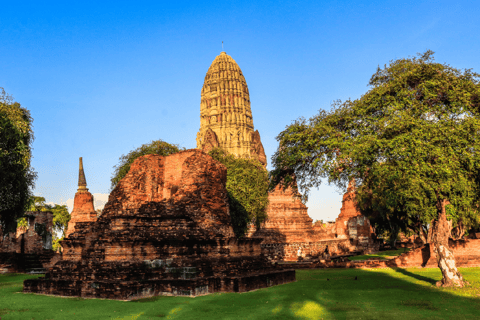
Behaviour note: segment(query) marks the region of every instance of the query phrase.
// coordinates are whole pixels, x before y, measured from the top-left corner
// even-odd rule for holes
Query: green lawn
[[[440,279],[441,275],[439,269],[347,269],[301,270],[297,271],[297,282],[241,294],[214,294],[197,298],[174,297],[160,297],[138,301],[120,301],[55,297],[21,293],[23,280],[34,276],[20,275],[0,275],[0,320],[12,319],[206,319],[383,319],[478,319],[480,315],[480,268],[459,269],[471,285],[463,289],[446,289],[434,287],[434,283]]]
[[[404,248],[400,249],[382,251],[373,254],[361,255],[349,257],[349,260],[353,261],[358,260],[365,260],[371,258],[375,258],[381,260],[385,260],[394,258],[402,254],[411,250],[410,248]]]

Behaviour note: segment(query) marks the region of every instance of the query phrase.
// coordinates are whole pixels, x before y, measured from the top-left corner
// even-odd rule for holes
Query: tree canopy
[[[4,89],[0,87],[0,223],[4,233],[10,232],[16,229],[16,220],[23,215],[28,206],[30,197],[36,174],[31,167],[31,145],[33,141],[32,119],[28,110],[24,108],[17,102],[13,102],[12,98],[5,93]]]
[[[240,158],[228,153],[221,149],[216,148],[208,152],[214,159],[224,164],[227,168],[227,180],[226,184],[229,200],[230,213],[234,230],[237,237],[243,236],[247,230],[249,223],[254,222],[258,228],[266,218],[266,209],[268,205],[268,174],[261,163],[257,160],[253,159]]]
[[[276,137],[281,145],[273,157],[274,168],[272,175],[274,181],[289,184],[295,176],[304,195],[308,195],[310,189],[319,185],[323,179],[344,188],[349,181],[355,181],[358,207],[380,225],[392,225],[404,229],[408,228],[419,232],[429,225],[433,231],[432,238],[439,256],[448,266],[452,266],[448,252],[443,250],[448,247],[448,236],[445,232],[448,214],[452,224],[471,224],[478,223],[480,151],[480,76],[470,70],[458,70],[446,64],[435,63],[431,50],[416,57],[392,61],[383,68],[379,67],[369,81],[370,90],[359,99],[335,102],[331,111],[321,111],[309,120],[299,119]],[[445,269],[441,268],[444,275],[443,284],[463,284],[460,274],[456,279],[445,277]]]
[[[111,179],[111,185],[112,189],[116,186],[121,179],[129,172],[131,164],[139,157],[149,154],[155,154],[165,156],[176,153],[185,149],[175,144],[170,144],[161,140],[156,140],[146,144],[144,144],[138,148],[131,151],[126,155],[123,155],[119,158],[120,162],[114,167],[114,171],[113,176]]]

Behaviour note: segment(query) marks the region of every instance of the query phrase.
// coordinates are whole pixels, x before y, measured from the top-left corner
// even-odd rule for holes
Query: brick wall
[[[61,242],[64,259],[48,270],[44,279],[28,280],[24,282],[24,292],[34,292],[50,294],[90,296],[119,299],[129,299],[147,294],[182,294],[195,295],[199,292],[244,291],[294,281],[294,271],[278,268],[264,257],[260,244],[262,238],[236,239],[231,225],[226,188],[226,167],[200,150],[189,150],[165,157],[148,155],[136,159],[127,175],[120,181],[112,192],[101,216],[95,222],[78,222],[73,233]]]
[[[26,211],[25,216],[28,224],[27,231],[21,228],[17,228],[16,233],[10,233],[5,238],[1,235],[0,239],[0,252],[30,253],[35,254],[42,254],[44,249],[51,249],[53,221],[53,213],[49,211]],[[43,237],[38,234],[42,228],[45,228],[45,230],[48,234]]]
[[[480,266],[480,240],[476,239],[470,239],[468,240],[460,240],[454,241],[450,240],[449,245],[453,252],[457,266],[462,267]],[[403,254],[387,263],[388,266],[405,267],[425,266],[426,267],[437,267],[436,255],[431,245],[427,245],[420,248],[415,249]]]
[[[281,260],[288,261],[297,261],[300,257],[304,258],[311,257],[317,257],[322,255],[327,245],[328,245],[330,255],[338,255],[359,249],[347,239],[329,239],[331,240],[326,240],[314,242],[281,243],[262,243],[261,247],[264,253],[270,260],[277,261]]]

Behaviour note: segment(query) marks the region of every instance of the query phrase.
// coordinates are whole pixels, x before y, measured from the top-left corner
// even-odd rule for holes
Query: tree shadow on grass
[[[480,308],[480,299],[474,295],[469,297],[458,295],[458,289],[451,289],[437,288],[434,284],[442,278],[439,269],[419,269],[422,274],[394,268],[396,269],[337,269],[296,271],[298,282],[294,284],[289,284],[288,296],[283,297],[284,305],[289,305],[289,311],[283,314],[283,318],[300,319],[354,319],[358,318],[367,319],[455,319],[478,319]],[[424,283],[419,283],[414,280],[419,280]],[[471,273],[477,272],[473,269]]]
[[[13,318],[25,319],[39,316],[46,319],[57,317],[59,307],[73,319],[92,319],[92,314],[97,319],[114,319],[118,318],[131,319],[154,319],[158,318],[181,319],[298,319],[458,319],[477,319],[480,312],[480,299],[473,294],[469,297],[462,296],[453,290],[435,287],[433,283],[441,278],[441,272],[437,268],[412,270],[392,269],[331,269],[297,270],[297,282],[267,288],[245,293],[215,294],[193,298],[179,297],[168,297],[145,299],[140,303],[92,299],[80,301],[56,297],[16,294],[6,296],[2,302],[2,307]],[[466,279],[476,276],[480,269],[476,268],[462,271]],[[477,293],[480,293],[480,282],[476,281]],[[8,291],[0,289],[0,296]],[[8,290],[11,294],[19,290]]]
[[[435,285],[438,280],[428,277],[427,277],[417,274],[410,272],[405,269],[401,268],[393,268],[391,269],[402,274],[416,279],[422,281],[426,282],[432,285]]]

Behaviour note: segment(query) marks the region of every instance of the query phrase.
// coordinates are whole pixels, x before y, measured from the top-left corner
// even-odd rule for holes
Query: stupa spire
[[[88,191],[87,186],[85,175],[83,167],[83,160],[81,156],[79,159],[79,170],[78,189],[75,195],[74,202],[73,210],[71,213],[71,220],[69,221],[67,230],[65,234],[66,238],[75,231],[75,225],[79,222],[87,222],[96,221],[97,217],[97,214],[94,208],[94,199],[92,194]]]
[[[206,74],[201,92],[200,113],[200,129],[197,135],[197,148],[208,152],[213,148],[218,147],[229,153],[242,157],[258,159],[262,164],[266,165],[266,158],[258,131],[254,130],[248,87],[244,76],[240,68],[233,58],[222,51],[212,63]]]
[[[83,161],[81,156],[79,159],[79,173],[78,188],[77,192],[82,191],[88,191],[87,186],[86,180],[83,167]]]

